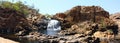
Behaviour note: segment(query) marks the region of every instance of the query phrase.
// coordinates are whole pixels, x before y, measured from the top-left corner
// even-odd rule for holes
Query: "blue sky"
[[[95,5],[96,6],[100,6],[110,13],[110,14],[118,12],[120,12],[120,7],[119,3],[120,5],[120,0],[31,0],[27,1],[29,0],[21,0],[19,1],[22,1],[24,4],[25,2],[26,1],[26,6],[27,5],[34,6],[35,8],[40,10],[40,13],[45,14],[53,14],[61,12],[65,12],[65,11],[70,9],[75,6],[79,5],[84,6],[90,6]],[[19,0],[15,0],[14,1],[14,2],[17,1]],[[8,0],[10,1],[12,0]]]

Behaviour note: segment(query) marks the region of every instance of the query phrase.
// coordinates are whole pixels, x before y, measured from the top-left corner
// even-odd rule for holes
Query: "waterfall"
[[[57,32],[61,30],[60,22],[57,20],[51,20],[48,22],[47,29],[47,34],[49,35],[53,35],[57,34]]]

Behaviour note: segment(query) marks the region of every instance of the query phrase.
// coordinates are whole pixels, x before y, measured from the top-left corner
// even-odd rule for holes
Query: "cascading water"
[[[47,29],[47,34],[50,35],[56,35],[58,31],[62,30],[61,29],[60,22],[57,20],[51,20],[48,22]]]

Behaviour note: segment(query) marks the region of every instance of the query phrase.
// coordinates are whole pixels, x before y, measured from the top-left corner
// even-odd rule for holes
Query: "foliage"
[[[106,31],[109,33],[112,34],[114,33],[113,30],[110,29]]]
[[[23,3],[19,1],[15,3],[13,3],[6,1],[2,1],[1,5],[0,6],[0,7],[4,8],[8,8],[21,12],[26,16],[29,14],[34,13],[38,12],[37,13],[39,12],[35,9],[30,7],[28,7],[28,6],[23,4]],[[33,11],[34,11],[34,12],[33,13]]]
[[[101,19],[100,22],[102,28],[106,28],[107,26],[107,25],[104,19]]]

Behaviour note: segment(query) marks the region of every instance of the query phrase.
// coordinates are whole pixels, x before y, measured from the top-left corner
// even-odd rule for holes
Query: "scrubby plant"
[[[1,2],[2,2],[0,6],[0,7],[4,8],[8,8],[21,12],[27,17],[27,15],[31,14],[35,13],[33,14],[38,14],[39,11],[38,11],[32,7],[32,8],[27,5],[25,5],[21,2],[19,1],[14,3],[6,1],[0,1]]]
[[[105,19],[101,19],[100,22],[102,28],[106,28],[107,25],[105,21],[103,20]]]
[[[108,34],[113,34],[113,31],[110,29],[106,31]]]

